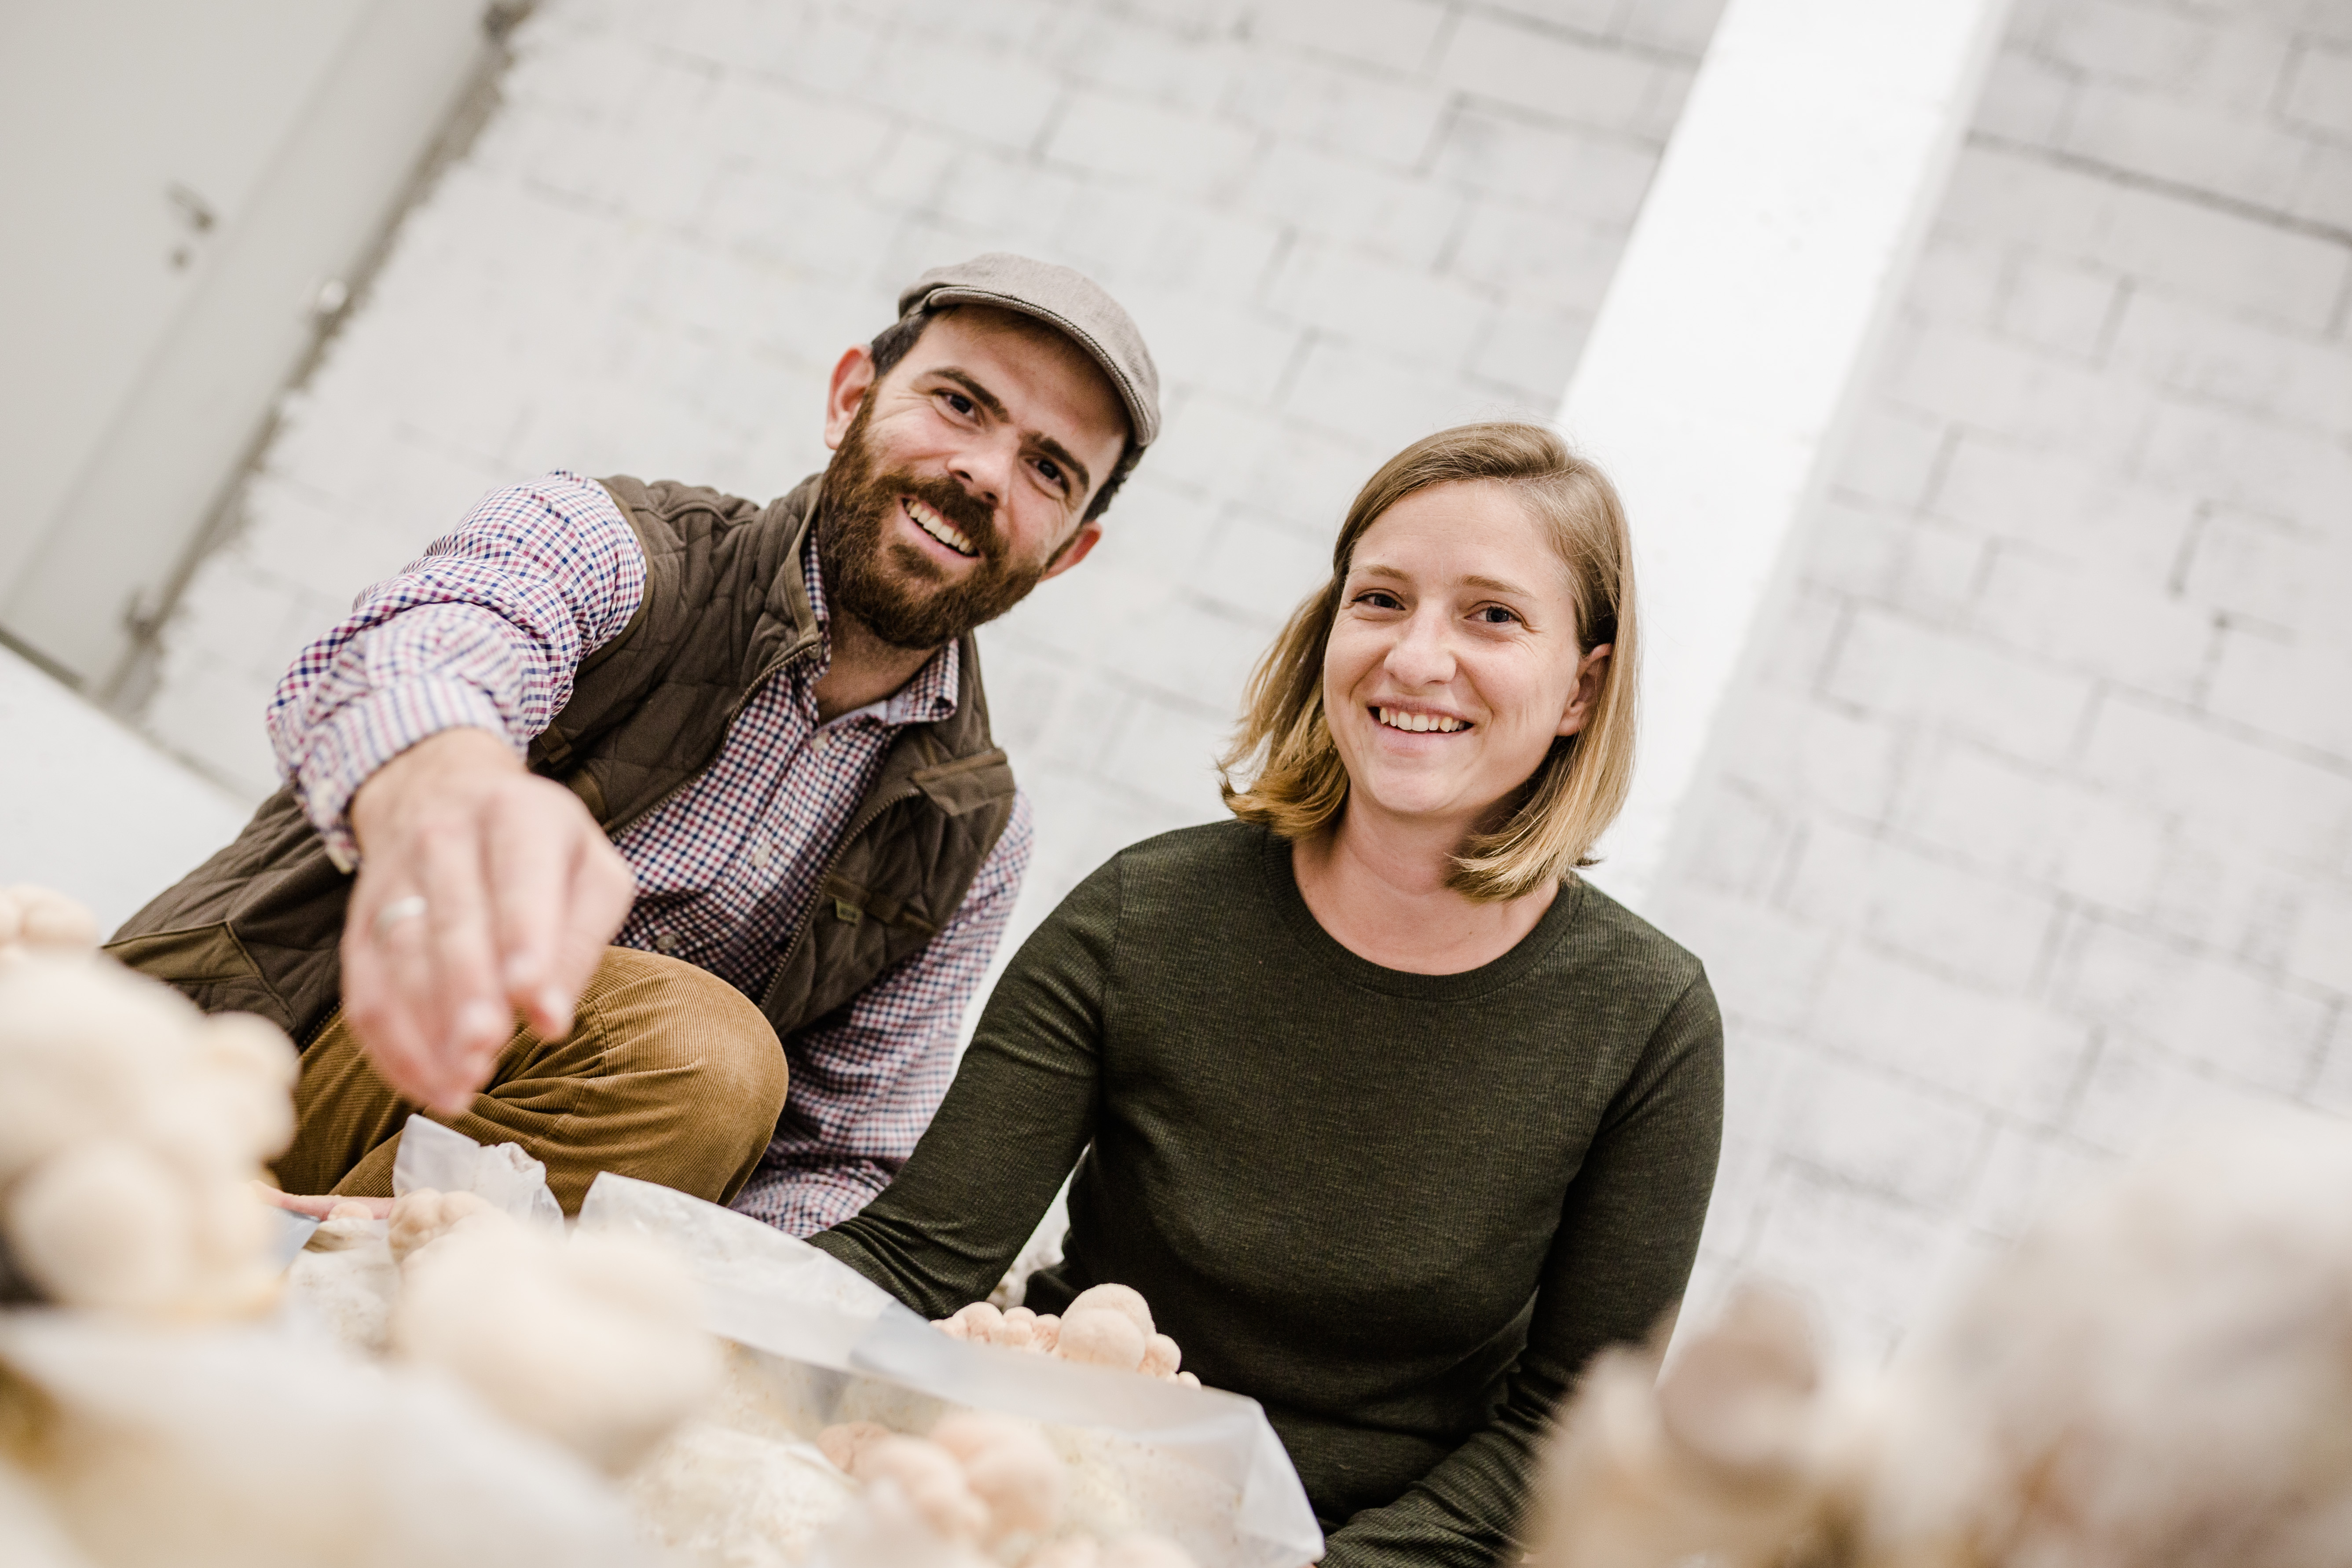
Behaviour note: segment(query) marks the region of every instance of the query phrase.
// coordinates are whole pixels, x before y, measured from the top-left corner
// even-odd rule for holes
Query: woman
[[[1138,1287],[1204,1383],[1256,1397],[1283,1438],[1330,1538],[1327,1564],[1489,1563],[1510,1553],[1533,1442],[1584,1361],[1606,1344],[1643,1336],[1679,1300],[1696,1248],[1716,1163],[1721,1105],[1720,1019],[1698,962],[1574,874],[1624,796],[1631,767],[1635,629],[1624,520],[1607,480],[1540,426],[1489,423],[1442,432],[1401,452],[1360,493],[1338,538],[1332,582],[1303,605],[1254,676],[1244,724],[1224,768],[1233,822],[1174,831],[1124,850],[1081,885],[1024,944],[994,992],[946,1102],[898,1180],[862,1214],[815,1240],[934,1318],[988,1294],[1076,1163],[1066,1261],[1030,1281],[1029,1304],[1051,1311],[1097,1281]]]

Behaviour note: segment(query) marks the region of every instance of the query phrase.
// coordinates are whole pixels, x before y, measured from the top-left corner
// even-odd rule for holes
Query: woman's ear
[[[832,373],[826,397],[824,440],[827,449],[836,449],[877,378],[870,351],[862,344],[845,350]]]
[[[1589,720],[1605,682],[1609,659],[1614,645],[1603,644],[1591,650],[1580,658],[1575,680],[1556,734],[1565,736],[1579,732]]]

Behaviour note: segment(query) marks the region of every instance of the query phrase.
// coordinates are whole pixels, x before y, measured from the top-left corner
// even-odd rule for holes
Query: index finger
[[[564,993],[554,952],[561,936],[577,826],[562,816],[538,808],[539,804],[516,793],[501,796],[490,815],[486,871],[499,982],[509,1002],[542,1038],[559,1037],[577,997]]]

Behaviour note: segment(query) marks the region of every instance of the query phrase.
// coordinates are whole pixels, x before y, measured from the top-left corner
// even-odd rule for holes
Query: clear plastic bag
[[[392,1178],[395,1196],[420,1190],[471,1192],[519,1223],[561,1236],[565,1226],[562,1208],[545,1183],[545,1164],[525,1154],[520,1145],[509,1142],[488,1147],[420,1115],[412,1115],[404,1126]]]
[[[755,1353],[772,1422],[807,1439],[830,1422],[864,1419],[918,1433],[950,1405],[987,1410],[1039,1421],[1079,1477],[1071,1518],[1099,1535],[1142,1529],[1175,1540],[1205,1568],[1291,1568],[1321,1556],[1324,1542],[1297,1473],[1258,1404],[1241,1395],[948,1338],[837,1259],[757,1221],[656,1184],[604,1173],[593,1184],[578,1218],[582,1230],[655,1237],[684,1254],[703,1292],[704,1327]]]

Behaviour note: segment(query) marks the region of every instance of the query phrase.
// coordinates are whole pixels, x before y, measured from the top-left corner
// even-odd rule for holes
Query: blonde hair
[[[1349,779],[1330,734],[1323,701],[1324,658],[1355,548],[1368,529],[1399,500],[1447,482],[1490,482],[1507,487],[1546,529],[1570,577],[1580,651],[1613,644],[1597,698],[1579,732],[1555,740],[1546,759],[1519,790],[1504,823],[1491,831],[1474,834],[1458,850],[1449,885],[1476,900],[1508,900],[1591,863],[1591,847],[1622,806],[1633,770],[1638,653],[1630,540],[1622,505],[1608,478],[1544,426],[1492,421],[1451,428],[1412,444],[1384,464],[1356,496],[1338,536],[1330,581],[1303,602],[1252,673],[1236,736],[1218,764],[1227,808],[1294,841],[1308,838],[1336,820],[1347,800]]]

